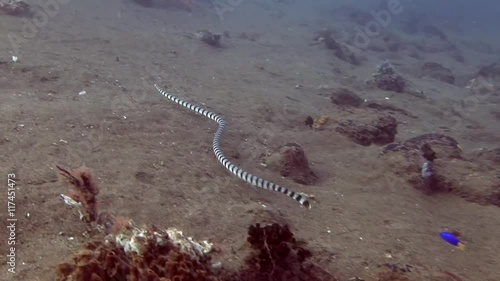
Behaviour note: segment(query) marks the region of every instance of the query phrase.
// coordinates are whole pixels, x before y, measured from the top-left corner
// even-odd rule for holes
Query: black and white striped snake
[[[225,128],[227,124],[224,118],[199,106],[192,104],[174,96],[161,88],[155,84],[154,87],[165,97],[174,102],[200,114],[217,122],[219,126],[214,136],[212,145],[215,155],[220,163],[228,170],[239,178],[253,185],[267,190],[271,190],[283,193],[297,201],[301,204],[309,208],[310,208],[310,204],[306,195],[302,193],[298,193],[281,186],[255,176],[243,170],[232,163],[225,157],[220,147],[220,140]]]

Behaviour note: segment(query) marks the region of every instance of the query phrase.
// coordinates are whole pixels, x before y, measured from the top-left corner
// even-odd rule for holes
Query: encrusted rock
[[[301,146],[295,143],[290,143],[283,146],[275,153],[266,158],[266,164],[273,169],[279,172],[283,176],[291,179],[300,184],[311,185],[317,182],[318,178],[314,172],[309,168],[309,163]]]
[[[391,116],[377,116],[371,115],[361,116],[357,115],[356,118],[349,119],[342,121],[336,129],[336,131],[345,135],[355,142],[366,147],[372,144],[382,145],[390,143],[394,141],[397,130],[397,124],[396,119]]]
[[[59,265],[57,272],[57,280],[66,281],[109,280],[164,280],[188,280],[215,281],[219,280],[213,271],[211,256],[207,255],[212,246],[207,242],[198,243],[189,237],[185,237],[180,231],[174,228],[165,230],[153,227],[149,228],[137,228],[130,226],[120,230],[118,234],[108,235],[104,240],[96,240],[87,244],[84,249],[75,255],[68,261]]]

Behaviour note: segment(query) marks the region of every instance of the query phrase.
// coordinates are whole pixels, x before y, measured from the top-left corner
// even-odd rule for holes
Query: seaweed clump
[[[322,280],[336,280],[331,275],[327,277],[318,275],[320,271],[311,264],[307,264],[306,260],[312,256],[312,252],[305,248],[305,243],[297,241],[287,225],[274,224],[263,226],[256,224],[249,227],[247,240],[255,252],[247,257],[245,266],[240,269],[238,276],[235,280],[247,281],[262,280],[272,281],[275,280],[305,280],[309,281]]]
[[[90,169],[84,166],[81,167],[72,171],[67,170],[58,166],[56,166],[60,174],[71,186],[73,190],[69,196],[63,195],[62,196],[66,204],[70,205],[74,207],[78,207],[78,211],[80,212],[80,218],[87,222],[92,222],[96,221],[98,216],[97,207],[97,202],[96,197],[100,191],[94,180]],[[81,212],[80,208],[83,208],[85,214]]]

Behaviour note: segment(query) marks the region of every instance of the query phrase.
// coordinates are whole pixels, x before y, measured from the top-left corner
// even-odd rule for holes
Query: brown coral
[[[274,224],[263,226],[259,224],[253,225],[249,227],[247,240],[251,245],[255,252],[247,257],[247,261],[245,265],[232,280],[250,281],[259,280],[265,280],[269,281],[278,280],[305,280],[309,281],[322,280],[327,280],[314,273],[319,270],[312,270],[305,261],[312,256],[312,252],[305,248],[305,243],[297,241],[287,225]],[[335,280],[332,276],[329,280]]]

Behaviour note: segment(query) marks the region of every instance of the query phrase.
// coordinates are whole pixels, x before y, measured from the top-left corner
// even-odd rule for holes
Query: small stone
[[[311,185],[318,181],[318,177],[310,168],[309,163],[301,146],[295,143],[289,143],[279,148],[277,152],[271,155],[265,159],[267,165],[272,169],[280,173],[282,176],[287,177],[300,184]]]
[[[372,144],[381,145],[385,145],[394,141],[397,130],[397,123],[396,119],[389,115],[358,115],[356,118],[348,119],[341,121],[336,129],[336,131],[348,137],[354,142],[364,146],[368,146]]]
[[[222,263],[220,262],[216,262],[211,265],[212,269],[215,272],[213,273],[217,273],[221,271],[222,269]]]
[[[333,90],[330,98],[332,102],[333,103],[340,106],[345,106],[358,107],[362,105],[363,103],[363,99],[350,90],[346,88],[339,88]]]
[[[221,43],[221,35],[219,34],[214,34],[208,30],[199,30],[195,35],[196,38],[214,47],[220,47]]]
[[[421,67],[422,78],[423,77],[429,77],[433,79],[439,80],[446,83],[453,84],[454,84],[455,80],[455,76],[453,74],[451,70],[435,62],[425,62]]]

